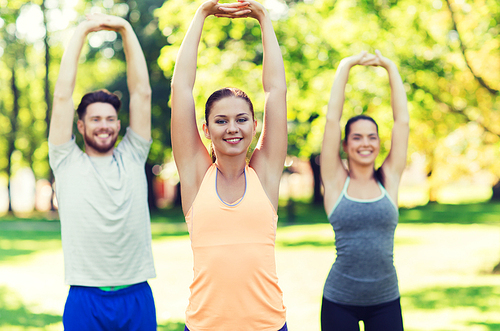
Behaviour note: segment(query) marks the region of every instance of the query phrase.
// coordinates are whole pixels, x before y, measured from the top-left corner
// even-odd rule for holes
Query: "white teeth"
[[[235,138],[233,139],[226,139],[226,141],[231,142],[236,142],[240,140],[239,138]]]
[[[110,135],[108,134],[99,134],[98,137],[102,138],[106,138]]]
[[[370,155],[371,153],[371,151],[360,151],[359,154],[364,155]]]

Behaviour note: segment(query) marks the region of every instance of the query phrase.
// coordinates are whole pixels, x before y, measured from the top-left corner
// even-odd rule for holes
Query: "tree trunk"
[[[152,170],[154,166],[146,162],[145,169],[148,187],[148,202],[149,208],[151,212],[154,212],[158,210],[158,206],[156,202],[157,200],[156,194],[154,188],[154,179],[155,175],[154,175]]]
[[[45,123],[46,122],[45,136],[48,140],[48,136],[50,121],[50,116],[52,107],[51,103],[50,82],[49,77],[51,57],[50,56],[50,49],[48,41],[48,30],[47,13],[45,5],[45,1],[42,1],[41,8],[44,18],[44,25],[46,32],[44,39],[45,53],[45,66],[44,89],[44,96],[46,107]],[[47,180],[51,183],[51,189],[54,179],[52,171],[49,171]],[[54,211],[55,209],[54,202],[52,198],[50,201],[51,206],[51,210]],[[52,190],[52,195],[54,193]]]
[[[319,157],[321,157],[317,154],[312,154],[309,160],[311,168],[312,168],[314,184],[312,203],[316,205],[321,205],[323,202],[323,197],[321,189],[321,177],[320,172]]]
[[[9,211],[13,211],[12,210],[10,195],[10,181],[12,174],[12,156],[15,150],[15,140],[17,129],[17,119],[19,111],[19,91],[17,87],[15,65],[13,65],[11,69],[11,90],[13,98],[13,107],[10,116],[11,131],[8,135],[8,140],[7,144],[8,148],[7,153],[7,169],[6,169],[8,181],[9,203]]]
[[[491,199],[491,201],[500,201],[500,179],[492,188],[493,193]],[[500,269],[500,266],[499,267]]]

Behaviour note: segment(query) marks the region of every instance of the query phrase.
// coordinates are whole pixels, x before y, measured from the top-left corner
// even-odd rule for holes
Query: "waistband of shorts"
[[[102,287],[98,287],[100,290],[108,292],[112,291],[116,291],[127,288],[134,285],[124,285],[120,286],[114,286]]]
[[[147,281],[135,284],[118,286],[98,287],[80,286],[76,285],[72,285],[71,288],[78,288],[83,289],[94,292],[96,294],[108,295],[119,294],[127,294],[134,291],[144,287],[148,287],[149,285]]]

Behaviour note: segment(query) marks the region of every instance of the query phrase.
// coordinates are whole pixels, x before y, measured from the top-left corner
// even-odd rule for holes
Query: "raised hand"
[[[370,54],[369,54],[365,51],[363,51],[358,54],[354,55],[353,55],[343,59],[342,60],[341,62],[346,64],[350,67],[357,65],[363,65],[365,61],[366,61]]]
[[[368,54],[363,58],[359,64],[361,65],[368,66],[379,66],[383,67],[387,69],[392,63],[393,62],[389,59],[383,56],[379,50],[375,50],[375,54]]]
[[[236,3],[226,4],[221,5],[220,10],[224,12],[223,14],[218,14],[214,16],[221,17],[238,18],[242,18],[251,17],[256,19],[260,22],[262,18],[266,17],[266,10],[263,5],[256,1],[252,0],[240,0]]]
[[[99,23],[95,21],[83,20],[85,21],[80,22],[78,26],[78,29],[83,33],[86,35],[91,32],[93,32],[101,30],[103,28],[101,28]]]
[[[244,8],[249,5],[247,2],[239,2],[219,4],[218,0],[210,0],[203,3],[200,7],[200,9],[206,17],[213,15],[219,17],[237,18],[246,17],[245,15],[250,11]]]
[[[97,26],[97,30],[92,31],[105,30],[110,30],[118,32],[125,28],[128,23],[126,20],[120,17],[109,15],[98,13],[90,14],[86,15],[87,21],[89,24],[93,24]]]

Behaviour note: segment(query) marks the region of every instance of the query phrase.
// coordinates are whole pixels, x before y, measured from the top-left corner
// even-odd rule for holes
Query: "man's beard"
[[[110,151],[114,147],[117,140],[118,136],[115,136],[113,140],[108,144],[104,145],[100,145],[96,143],[97,142],[93,139],[93,136],[91,137],[88,136],[86,130],[84,132],[84,141],[87,146],[95,150],[96,152],[101,153],[106,153]]]

